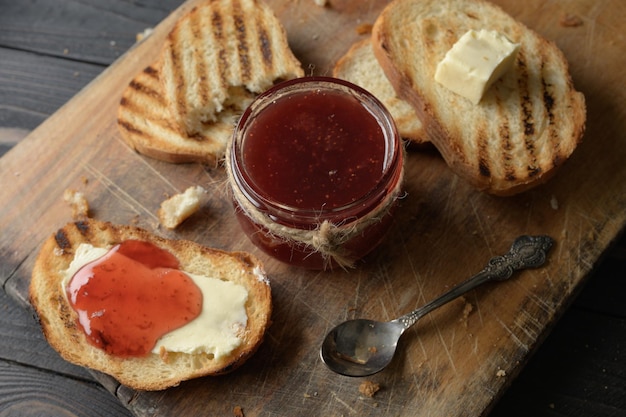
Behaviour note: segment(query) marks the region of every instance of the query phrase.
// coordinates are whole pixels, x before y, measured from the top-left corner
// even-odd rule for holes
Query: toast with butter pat
[[[423,131],[421,122],[412,106],[407,102],[399,98],[384,73],[373,53],[370,38],[359,41],[352,45],[346,53],[336,63],[333,70],[333,77],[344,79],[360,86],[370,92],[381,101],[391,114],[396,124],[400,136],[417,144],[426,144],[428,140]]]
[[[139,228],[108,223],[89,219],[66,225],[45,241],[36,260],[29,289],[30,301],[36,312],[46,339],[66,360],[110,375],[126,386],[139,390],[158,390],[177,385],[182,381],[202,376],[227,373],[242,365],[259,347],[271,322],[272,303],[269,282],[259,261],[251,255],[239,252],[231,253],[207,248],[190,241],[164,239]],[[237,308],[245,313],[246,319],[237,325],[236,334],[238,342],[218,354],[194,347],[195,335],[209,331],[202,321],[203,331],[193,333],[194,337],[181,341],[192,346],[184,349],[169,349],[164,341],[157,352],[150,351],[145,355],[126,356],[113,354],[91,342],[79,322],[79,316],[68,300],[66,290],[68,270],[83,243],[96,248],[109,249],[120,243],[133,240],[151,243],[175,256],[178,261],[180,271],[198,276],[197,280],[210,280],[228,283],[241,292]],[[203,289],[204,311],[208,294]],[[220,310],[228,310],[231,306],[221,306]],[[158,340],[164,340],[169,334]]]
[[[150,157],[172,163],[197,162],[215,166],[222,158],[239,116],[256,95],[279,81],[304,76],[301,65],[290,50],[284,28],[268,6],[260,0],[207,0],[179,19],[167,38],[158,60],[136,75],[123,92],[118,109],[118,126],[123,139],[136,151]]]
[[[399,96],[409,102],[419,114],[427,136],[439,151],[451,169],[478,189],[497,195],[513,195],[547,181],[570,156],[582,139],[586,118],[584,95],[575,90],[564,55],[554,44],[517,21],[497,6],[482,0],[394,0],[381,13],[373,26],[372,41],[375,56]],[[436,68],[456,42],[470,29],[495,31],[520,45],[513,66],[489,87],[477,105],[435,81]]]

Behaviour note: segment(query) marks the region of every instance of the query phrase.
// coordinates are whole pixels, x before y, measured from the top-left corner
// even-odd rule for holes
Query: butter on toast
[[[158,390],[177,385],[182,381],[206,375],[216,375],[232,371],[241,365],[258,349],[271,322],[272,301],[270,287],[260,262],[251,255],[239,252],[227,252],[207,248],[191,241],[164,239],[143,229],[88,219],[68,224],[49,237],[44,243],[36,260],[29,289],[30,302],[38,316],[44,335],[52,347],[70,362],[97,370],[110,375],[126,386],[139,390]],[[229,353],[219,357],[203,352],[190,353],[172,352],[149,353],[145,356],[124,357],[110,354],[90,343],[78,323],[78,315],[68,302],[63,284],[64,271],[68,269],[81,243],[88,243],[95,247],[107,249],[126,240],[137,240],[149,242],[168,251],[178,259],[182,271],[227,281],[244,286],[248,295],[245,304],[247,319],[246,327],[241,332],[241,344]]]
[[[373,27],[372,38],[374,52],[387,77],[400,97],[408,101],[420,115],[426,134],[454,172],[477,188],[496,195],[513,195],[545,182],[570,156],[582,139],[586,118],[584,95],[575,90],[564,55],[555,45],[514,19],[500,8],[484,0],[394,0],[380,14]],[[495,30],[521,45],[514,66],[488,89],[479,104],[475,105],[436,82],[434,76],[437,65],[460,37],[470,29]]]

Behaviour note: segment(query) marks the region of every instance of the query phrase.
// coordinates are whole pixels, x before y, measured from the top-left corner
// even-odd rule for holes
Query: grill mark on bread
[[[233,1],[233,15],[236,34],[238,43],[237,48],[239,55],[239,59],[241,67],[241,77],[244,84],[251,79],[251,72],[250,51],[247,39],[247,29],[241,5],[239,1]]]
[[[140,129],[134,125],[127,121],[123,120],[118,120],[118,125],[120,126],[128,132],[137,135],[142,136],[146,136],[146,134]]]
[[[184,120],[187,116],[187,109],[185,104],[186,100],[185,97],[186,85],[184,75],[183,73],[182,60],[179,53],[179,48],[174,45],[178,45],[178,31],[172,31],[169,36],[171,46],[167,48],[167,52],[170,56],[172,76],[176,83],[175,100],[176,106]]]
[[[195,70],[198,81],[198,94],[200,97],[200,103],[205,106],[210,100],[210,88],[207,81],[208,74],[207,73],[206,63],[203,56],[205,52],[203,47],[196,47],[198,48],[193,48],[194,58],[196,66]],[[197,12],[190,15],[190,22],[189,26],[192,34],[194,44],[202,45],[203,40],[202,28],[203,30],[202,13]]]
[[[160,103],[165,104],[162,95],[158,91],[151,87],[141,82],[135,79],[129,83],[129,88],[133,90],[137,93],[148,97],[155,100]],[[129,101],[124,96],[122,100],[122,106]]]
[[[519,69],[518,83],[521,117],[523,133],[523,140],[526,153],[526,170],[529,177],[533,177],[537,175],[541,172],[541,168],[537,164],[534,141],[536,132],[534,115],[533,114],[533,101],[530,89],[530,74],[527,65],[526,58],[524,53],[521,49],[518,54],[517,64]]]
[[[158,79],[158,72],[156,68],[153,66],[151,65],[143,69],[144,74],[145,74],[155,79]]]
[[[118,125],[129,133],[135,135],[143,137],[150,137],[152,129],[148,126],[147,131],[143,131],[142,124],[137,124],[132,121],[136,118],[131,115],[139,115],[145,112],[146,107],[161,109],[162,113],[167,113],[167,102],[161,91],[158,88],[158,72],[154,67],[150,66],[144,69],[141,77],[137,77],[130,82],[127,90],[120,101],[120,107],[125,110],[119,114],[118,121]],[[174,130],[166,120],[160,117],[154,117],[149,119],[150,124],[173,134]]]
[[[64,251],[70,248],[71,248],[71,243],[69,239],[64,230],[60,229],[61,230],[58,230],[54,236],[54,238],[58,247]]]
[[[521,116],[523,132],[526,137],[531,136],[534,132],[534,128],[532,110],[532,98],[530,97],[529,84],[529,74],[525,59],[522,55],[522,51],[519,51],[518,66],[520,70],[518,79],[518,83],[520,104]]]
[[[261,51],[262,61],[265,66],[269,71],[273,66],[273,57],[271,43],[265,26],[259,21],[257,27],[259,38],[259,46]]]
[[[481,176],[489,178],[491,175],[492,168],[490,163],[489,152],[489,136],[486,130],[486,126],[483,124],[477,127],[476,135],[476,139],[477,153],[479,173]]]
[[[217,65],[216,72],[219,76],[216,81],[221,89],[226,89],[227,83],[226,74],[228,63],[228,56],[225,48],[221,47],[217,53],[218,57],[216,64]],[[211,17],[211,22],[216,43],[223,46],[225,37],[224,28],[224,18],[222,15],[221,10],[213,10]]]
[[[561,163],[560,152],[561,154],[559,135],[555,121],[555,115],[553,110],[555,102],[555,99],[551,92],[552,85],[543,76],[543,71],[545,67],[545,62],[542,62],[542,79],[541,79],[543,103],[548,123],[547,129],[549,129],[548,136],[550,144],[550,147],[553,153],[552,164],[556,167]]]
[[[511,135],[510,124],[508,118],[504,117],[502,122],[498,127],[498,135],[501,141],[502,153],[504,168],[504,177],[509,181],[513,181],[517,179],[514,167],[512,164],[513,158],[511,153],[513,149],[511,141]]]

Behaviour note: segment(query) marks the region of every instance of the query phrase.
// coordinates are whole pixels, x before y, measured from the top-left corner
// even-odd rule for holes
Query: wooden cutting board
[[[85,192],[96,219],[138,225],[165,236],[190,239],[221,249],[250,251],[263,259],[272,282],[274,305],[273,324],[259,352],[244,366],[228,376],[196,379],[162,392],[133,392],[100,373],[95,376],[137,416],[232,415],[234,407],[241,406],[246,416],[381,415],[406,416],[476,416],[485,413],[517,374],[577,292],[596,261],[624,227],[626,216],[625,40],[622,25],[626,10],[620,0],[573,0],[560,2],[497,0],[505,10],[541,34],[555,41],[568,58],[575,85],[585,94],[588,107],[588,123],[584,142],[555,178],[545,186],[512,198],[497,198],[476,192],[451,172],[435,152],[408,151],[406,189],[393,229],[383,246],[352,271],[319,272],[303,271],[278,263],[259,252],[240,231],[226,195],[224,170],[195,164],[173,165],[139,156],[122,142],[115,123],[116,109],[122,90],[135,74],[155,59],[164,37],[176,18],[197,3],[191,0],[158,26],[153,35],[133,48],[0,161],[1,206],[0,211],[0,270],[5,290],[26,306],[30,270],[41,241],[72,218],[62,196],[67,187]],[[522,272],[511,281],[485,286],[432,313],[407,333],[401,341],[402,350],[388,369],[367,379],[381,385],[373,398],[364,397],[357,388],[366,379],[337,376],[326,369],[317,354],[326,331],[345,319],[363,317],[390,320],[426,302],[483,267],[489,258],[506,252],[515,237],[522,234],[548,234],[557,240],[546,268]],[[310,0],[268,0],[285,25],[292,47],[309,74],[330,75],[333,64],[375,19],[387,1],[333,0],[323,9]],[[210,190],[210,201],[175,233],[159,228],[155,213],[163,198],[198,183]]]

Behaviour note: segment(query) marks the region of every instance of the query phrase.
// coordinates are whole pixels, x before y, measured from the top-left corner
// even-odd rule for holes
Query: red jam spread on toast
[[[271,104],[250,123],[242,149],[245,168],[250,180],[265,197],[282,205],[298,209],[322,209],[329,210],[352,203],[370,192],[381,179],[385,166],[386,146],[381,127],[373,115],[353,96],[328,90],[312,90],[289,95]]]
[[[149,242],[134,240],[127,240],[113,247],[103,256],[81,267],[72,278],[66,290],[71,304],[78,314],[80,326],[91,343],[112,355],[123,357],[143,356],[152,351],[159,337],[190,322],[200,314],[202,307],[202,293],[190,277],[179,269],[179,263],[175,256]]]

